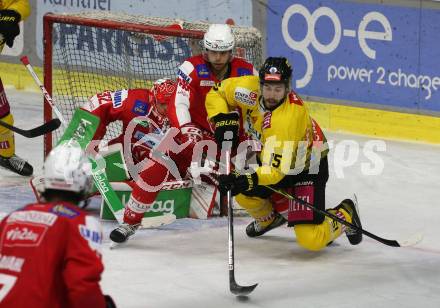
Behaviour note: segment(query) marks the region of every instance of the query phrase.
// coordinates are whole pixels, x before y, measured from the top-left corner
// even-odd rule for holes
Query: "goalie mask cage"
[[[203,22],[187,22],[183,20],[97,12],[71,14],[46,14],[43,19],[44,29],[44,85],[67,122],[71,120],[74,110],[85,103],[90,97],[102,91],[135,88],[149,88],[154,80],[165,77],[175,78],[178,67],[187,57],[202,53],[202,40],[204,32],[208,29],[209,23]],[[262,41],[260,32],[256,28],[231,26],[236,42],[235,55],[246,59],[258,68],[262,62]],[[44,156],[48,153],[64,131],[60,128],[56,133],[45,135]],[[121,134],[121,126],[117,123],[108,128],[105,139],[109,140]],[[45,121],[52,119],[52,108],[45,101],[44,108]]]

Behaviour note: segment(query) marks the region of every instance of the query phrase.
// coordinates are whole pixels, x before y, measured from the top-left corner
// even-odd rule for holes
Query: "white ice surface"
[[[327,206],[332,207],[345,198],[357,193],[364,229],[385,238],[403,240],[419,230],[424,232],[424,240],[413,248],[390,248],[366,237],[359,246],[351,246],[343,235],[330,247],[318,253],[304,251],[297,245],[292,230],[282,227],[258,239],[247,239],[243,230],[250,219],[238,218],[235,225],[236,277],[238,283],[243,285],[260,283],[247,301],[240,301],[228,291],[227,242],[227,220],[219,218],[207,221],[183,219],[159,229],[141,231],[124,246],[109,251],[108,233],[117,224],[104,222],[105,236],[103,255],[105,266],[102,282],[104,292],[112,295],[119,307],[340,307],[440,307],[440,146],[390,141],[385,141],[387,150],[378,154],[384,162],[384,170],[380,175],[372,176],[362,175],[360,163],[369,161],[363,156],[351,167],[344,169],[344,178],[336,178],[333,151],[330,156],[330,177],[327,190]],[[42,123],[41,95],[6,89],[16,120],[16,125],[22,128],[32,128]],[[8,212],[34,200],[26,179],[0,169],[0,198],[2,205],[0,212]],[[17,154],[29,160],[35,167],[37,174],[42,168],[42,138],[26,139],[17,135]],[[337,144],[343,139],[353,139],[363,146],[371,138],[349,135],[328,133],[329,138]],[[90,207],[94,215],[99,215],[98,199]]]

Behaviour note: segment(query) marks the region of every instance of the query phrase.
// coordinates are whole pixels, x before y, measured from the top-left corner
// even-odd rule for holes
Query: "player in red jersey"
[[[157,162],[148,167],[148,177],[150,182],[158,186],[166,181],[171,169],[179,169],[171,173],[179,173],[184,178],[191,164],[194,146],[201,140],[214,140],[213,130],[209,124],[205,107],[205,98],[210,89],[218,82],[230,77],[257,74],[251,64],[244,60],[233,56],[235,41],[230,26],[223,24],[212,24],[205,34],[203,42],[205,50],[202,54],[188,58],[178,69],[177,88],[175,95],[168,107],[168,116],[172,127],[179,129],[179,134],[172,140],[170,148],[178,148],[178,152],[168,152],[172,163],[176,168],[171,168],[164,163]],[[110,233],[110,238],[116,242],[125,242],[137,229],[144,214],[157,196],[158,189],[145,191],[141,198],[137,199],[137,204],[132,203],[127,206],[125,212],[131,211],[131,218],[124,214],[124,223]],[[226,115],[236,122],[239,118],[238,112]]]
[[[104,296],[99,285],[103,268],[100,251],[102,232],[100,224],[94,217],[89,216],[82,210],[78,206],[90,190],[92,182],[90,165],[86,156],[77,143],[71,142],[55,147],[48,156],[44,166],[45,183],[41,192],[45,201],[28,205],[6,216],[0,223],[0,307],[29,307],[37,308],[50,307],[116,307],[109,296]]]
[[[124,220],[129,220],[139,212],[138,205],[144,198],[143,196],[148,188],[157,186],[161,183],[155,182],[155,177],[150,177],[148,163],[150,159],[152,149],[158,145],[170,127],[166,112],[168,104],[176,88],[176,82],[168,78],[156,80],[151,89],[134,89],[114,91],[107,91],[94,96],[81,108],[90,112],[100,120],[93,139],[99,142],[106,133],[109,124],[115,121],[122,121],[122,134],[109,142],[109,144],[119,143],[123,144],[123,151],[127,169],[132,179],[128,184],[132,187],[132,194],[126,205],[124,213]]]

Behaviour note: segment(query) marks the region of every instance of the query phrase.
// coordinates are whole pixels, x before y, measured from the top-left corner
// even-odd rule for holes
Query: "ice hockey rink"
[[[101,283],[104,293],[112,295],[118,307],[244,307],[427,307],[440,307],[440,146],[385,140],[386,151],[376,152],[383,162],[383,172],[377,175],[366,175],[361,166],[369,161],[362,151],[370,138],[344,134],[326,133],[335,145],[351,140],[360,146],[359,158],[352,166],[341,169],[335,161],[335,151],[330,152],[330,177],[327,190],[327,207],[333,207],[346,197],[357,194],[363,227],[374,234],[390,239],[403,240],[418,232],[425,234],[422,242],[413,247],[397,248],[388,247],[367,237],[359,246],[351,246],[344,235],[328,248],[318,253],[305,251],[296,244],[293,231],[283,226],[257,239],[248,239],[243,231],[250,218],[237,218],[235,224],[236,280],[241,285],[260,283],[247,300],[239,300],[228,291],[227,219],[217,218],[205,221],[201,220],[182,219],[157,229],[139,231],[126,245],[110,250],[108,235],[116,223],[104,222],[103,259],[106,268]],[[16,120],[16,126],[27,129],[42,124],[42,99],[40,94],[6,89]],[[27,179],[0,169],[0,198],[2,202],[1,212],[9,212],[35,200]],[[41,172],[43,138],[27,139],[17,135],[17,154],[29,160],[35,166],[35,173]],[[96,217],[99,213],[99,200],[94,200],[90,209]]]

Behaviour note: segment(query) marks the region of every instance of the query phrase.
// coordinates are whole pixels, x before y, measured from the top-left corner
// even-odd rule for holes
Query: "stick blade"
[[[230,290],[232,294],[239,296],[244,296],[248,295],[257,287],[258,283],[253,285],[247,286],[241,286],[239,285],[234,281],[230,283]]]
[[[401,247],[405,247],[414,246],[419,243],[423,240],[423,233],[421,232],[417,232],[419,233],[416,233],[409,238],[403,241],[399,241],[400,248]]]

